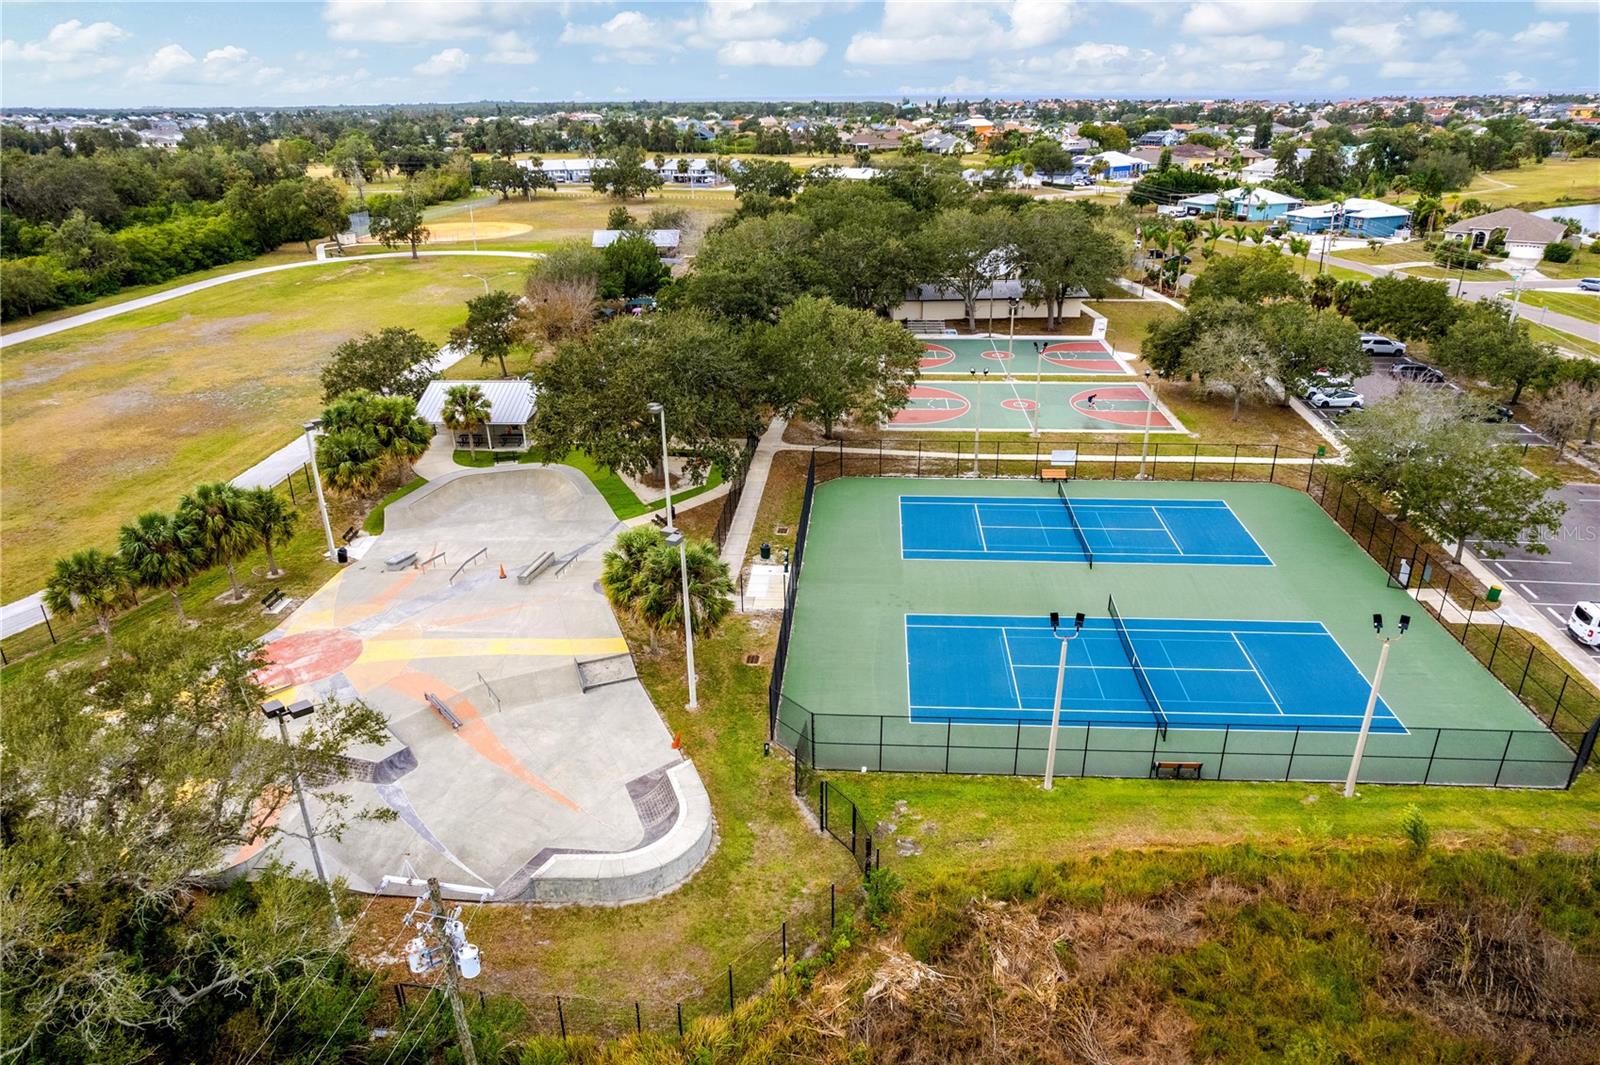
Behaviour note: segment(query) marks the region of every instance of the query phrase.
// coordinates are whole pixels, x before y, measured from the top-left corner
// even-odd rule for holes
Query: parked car
[[[1371,333],[1361,333],[1360,338],[1361,346],[1364,352],[1369,355],[1390,356],[1405,356],[1407,352],[1407,347],[1404,343],[1379,334]]]
[[[1445,379],[1444,373],[1436,368],[1407,358],[1402,358],[1391,367],[1390,372],[1395,377],[1420,383],[1435,384],[1443,383]]]
[[[1365,398],[1359,393],[1349,388],[1327,387],[1317,387],[1309,390],[1305,398],[1315,407],[1320,409],[1343,410],[1362,409]]]
[[[1600,292],[1600,278],[1584,278],[1579,280],[1578,285],[1580,291],[1589,292]]]
[[[1570,635],[1580,643],[1589,647],[1600,647],[1600,603],[1589,601],[1579,601],[1573,608],[1567,621],[1567,628]]]
[[[1498,403],[1490,403],[1482,408],[1481,421],[1491,423],[1507,423],[1515,420],[1515,412],[1508,406]]]

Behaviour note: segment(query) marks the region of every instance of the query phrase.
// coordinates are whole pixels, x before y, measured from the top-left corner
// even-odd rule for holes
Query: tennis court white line
[[[897,499],[903,505],[908,504],[913,506],[966,505],[1016,506],[1048,509],[1057,504],[1057,497],[1014,496],[961,496],[933,497],[900,495]],[[1230,509],[1225,501],[1213,499],[1194,500],[1169,498],[1157,499],[1128,499],[1116,497],[1070,497],[1075,507],[1081,506],[1087,509],[1110,509],[1158,505],[1179,509]],[[1017,455],[1010,458],[1025,459],[1027,455]]]
[[[1221,711],[1173,711],[1162,709],[1167,717],[1199,718],[1220,726],[1230,723],[1217,718],[1264,717],[1282,719],[1292,716],[1343,719],[1359,723],[1363,715],[1326,712],[1298,715],[1231,710]],[[911,711],[962,711],[995,715],[1007,715],[1019,713],[1050,714],[1054,706],[1009,709],[1004,707],[931,704],[912,704]],[[1063,714],[1125,714],[1148,721],[1152,716],[1148,708],[1141,710],[1119,710],[1069,709],[1063,705]],[[1015,724],[1014,720],[958,722],[956,724]],[[1404,727],[1396,716],[1375,717],[1374,721],[1394,722]],[[1284,725],[1269,731],[1288,731],[1290,726]],[[1400,735],[1389,731],[1389,735]],[[1409,729],[1403,733],[1409,735]]]
[[[989,551],[984,531],[984,524],[979,513],[976,504],[972,508],[972,515],[973,521],[977,529],[981,544],[985,553]]]
[[[1145,672],[1205,673],[1257,673],[1254,669],[1206,667],[1151,666],[1145,665]],[[1068,669],[1120,671],[1131,670],[1131,665],[1099,665],[1091,663],[1073,664],[1069,661]],[[1057,665],[1025,663],[1013,665],[1013,669],[1034,669],[1056,671]]]
[[[1159,508],[1152,507],[1152,514],[1161,525],[1163,530],[1179,556],[1186,554],[1178,538],[1174,535],[1161,516]]]
[[[1320,626],[1318,630],[1290,629],[1265,629],[1252,627],[1241,630],[1232,628],[1220,629],[1196,628],[1157,628],[1141,627],[1136,630],[1130,629],[1130,633],[1195,633],[1232,636],[1240,630],[1256,634],[1280,635],[1325,636],[1331,639],[1332,635],[1319,621],[1300,622],[1278,622],[1282,624],[1312,624]],[[905,628],[944,630],[974,630],[985,631],[1004,626],[969,624],[922,624],[910,623],[907,619]],[[1218,624],[1238,624],[1254,627],[1263,623],[1258,619],[1203,619]],[[1012,617],[1016,615],[988,615],[968,614],[963,617]],[[1008,626],[1018,628],[1023,631],[1040,631],[1017,626]],[[1134,620],[1147,621],[1152,619],[1138,618],[1130,619],[1125,616],[1124,620]]]
[[[1281,705],[1266,678],[1254,662],[1248,651],[1239,639],[1238,632],[1233,632],[1233,641],[1239,648],[1245,659],[1255,674],[1261,686],[1281,716],[1285,713]]]
[[[1009,646],[1009,641],[1005,630],[1002,626],[1001,632],[1003,648],[1008,668],[1007,675],[1018,710],[1024,709],[1019,688],[1016,682],[1015,665]]]

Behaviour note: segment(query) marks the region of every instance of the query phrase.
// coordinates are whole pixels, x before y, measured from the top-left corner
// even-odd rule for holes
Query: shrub
[[[1546,261],[1554,263],[1569,263],[1573,257],[1575,249],[1570,245],[1563,242],[1553,242],[1545,246],[1542,257]]]
[[[1408,841],[1413,851],[1419,854],[1426,850],[1431,840],[1431,829],[1418,806],[1410,803],[1402,810],[1400,826],[1402,834]]]
[[[897,904],[896,895],[903,885],[901,878],[891,869],[876,868],[867,875],[865,883],[866,905],[866,917],[875,928],[882,930],[887,927],[888,917],[895,911]]]

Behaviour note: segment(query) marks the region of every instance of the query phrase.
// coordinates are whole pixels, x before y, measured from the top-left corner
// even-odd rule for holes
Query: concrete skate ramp
[[[339,839],[322,841],[324,860],[356,890],[382,892],[384,875],[428,876],[490,893],[491,899],[621,902],[668,890],[691,874],[708,851],[714,835],[708,800],[694,768],[671,747],[671,735],[631,669],[615,669],[620,680],[584,691],[578,662],[629,658],[615,616],[597,586],[600,558],[619,524],[593,484],[570,466],[523,466],[452,472],[390,505],[380,541],[310,598],[268,638],[262,682],[279,698],[359,698],[386,715],[388,742],[353,754],[351,779],[340,785],[352,809],[388,808],[397,816],[389,822],[357,821]],[[284,811],[278,854],[309,870],[298,809]],[[546,550],[571,563],[523,585],[514,578],[518,568]],[[384,560],[409,552],[428,564],[389,568]],[[242,850],[233,864],[247,870],[269,855]]]

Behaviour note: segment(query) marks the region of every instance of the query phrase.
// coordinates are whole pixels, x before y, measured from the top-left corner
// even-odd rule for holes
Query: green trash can
[[[760,545],[759,552],[759,556],[763,561],[767,561],[771,559],[771,548],[769,542],[764,542]]]
[[[1499,603],[1503,590],[1501,586],[1495,585],[1491,585],[1488,589],[1486,595],[1486,601],[1490,603]]]

